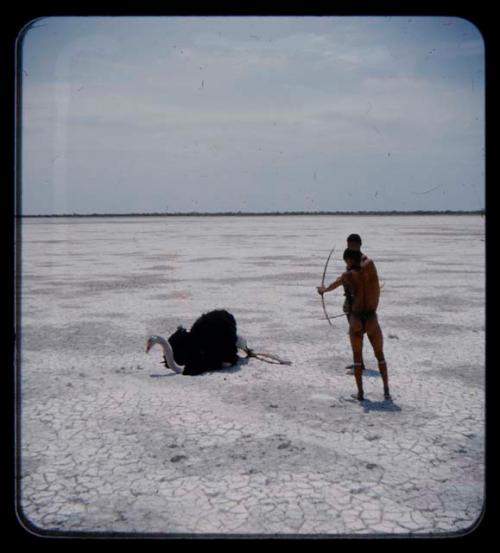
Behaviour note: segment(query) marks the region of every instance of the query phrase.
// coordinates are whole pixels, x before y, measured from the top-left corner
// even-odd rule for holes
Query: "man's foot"
[[[390,394],[389,390],[384,390],[384,399],[389,401],[393,399],[392,398]]]
[[[364,401],[364,396],[365,395],[357,393],[359,394],[352,394],[351,397],[359,401]]]
[[[354,375],[354,364],[353,366],[352,364],[345,367],[347,376],[348,375]],[[365,366],[363,365],[362,367],[362,371],[364,371],[365,370]]]

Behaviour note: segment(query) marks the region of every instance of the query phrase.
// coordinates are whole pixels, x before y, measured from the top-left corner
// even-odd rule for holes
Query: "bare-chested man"
[[[367,260],[367,256],[363,253],[361,251],[362,240],[359,234],[350,234],[347,238],[347,249],[361,252],[361,261]],[[348,289],[344,286],[344,292],[345,300],[343,306],[343,310],[346,316],[348,323],[349,321],[349,316],[351,312],[352,308],[352,298]],[[354,374],[354,365],[349,365],[345,368],[347,369],[347,374]],[[362,354],[361,355],[361,361],[362,370],[365,370],[365,367]]]
[[[378,366],[382,379],[385,399],[391,399],[389,389],[387,369],[383,351],[383,335],[378,322],[376,311],[379,303],[380,289],[377,271],[372,260],[366,257],[362,259],[361,251],[346,249],[343,256],[346,263],[347,270],[327,287],[323,286],[318,287],[318,293],[322,294],[334,290],[342,285],[349,293],[352,300],[351,310],[349,314],[350,339],[353,353],[354,374],[358,392],[356,398],[361,401],[364,399],[362,376],[362,350],[364,333],[368,336],[378,362]]]

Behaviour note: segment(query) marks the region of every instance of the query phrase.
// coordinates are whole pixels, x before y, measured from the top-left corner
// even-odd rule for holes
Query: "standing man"
[[[364,398],[362,375],[362,351],[364,334],[367,334],[378,362],[378,366],[383,382],[384,397],[387,401],[391,399],[389,388],[387,369],[383,351],[383,335],[378,322],[376,311],[378,307],[380,292],[378,276],[375,265],[372,260],[366,257],[363,260],[361,251],[346,249],[343,256],[347,270],[328,286],[321,286],[317,288],[319,295],[334,290],[342,284],[349,294],[352,301],[351,310],[349,314],[349,332],[353,356],[354,374],[358,392],[356,398],[361,402]]]
[[[347,248],[351,250],[360,252],[362,256],[362,261],[367,259],[367,256],[361,252],[361,250],[362,241],[360,235],[356,234],[350,234],[347,238]],[[349,323],[349,316],[352,310],[352,299],[349,292],[344,285],[344,292],[345,300],[343,306],[343,311],[346,315],[347,320]],[[354,369],[354,365],[349,365],[345,368],[348,370],[347,374],[353,374]],[[364,372],[365,368],[363,358],[361,352],[361,363],[362,369]]]

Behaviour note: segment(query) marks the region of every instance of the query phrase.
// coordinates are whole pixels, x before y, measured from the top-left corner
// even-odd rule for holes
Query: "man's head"
[[[350,234],[347,238],[347,245],[348,249],[356,251],[360,251],[360,250],[362,243],[361,237],[357,234]]]
[[[348,248],[344,250],[343,258],[346,263],[347,267],[349,270],[353,268],[359,268],[361,263],[361,252],[358,250],[353,250]]]

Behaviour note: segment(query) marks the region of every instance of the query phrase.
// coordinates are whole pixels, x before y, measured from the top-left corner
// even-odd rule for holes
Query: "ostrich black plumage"
[[[211,370],[215,370],[234,365],[239,359],[237,353],[238,341],[236,320],[232,314],[225,310],[215,310],[204,314],[196,320],[189,331],[181,326],[166,340],[157,336],[150,337],[147,343],[147,352],[156,343],[162,345],[164,352],[164,358],[166,366],[177,372],[181,372],[185,375],[196,375]]]
[[[233,365],[238,361],[237,348],[237,331],[236,320],[232,314],[224,310],[215,310],[204,314],[195,321],[189,332],[180,325],[168,340],[173,350],[175,361],[180,365],[184,365],[183,374],[188,375],[199,374],[208,370],[222,369],[226,364]]]

